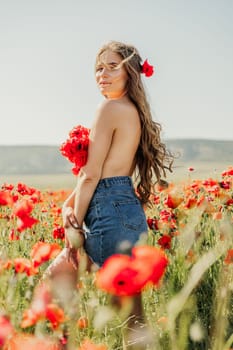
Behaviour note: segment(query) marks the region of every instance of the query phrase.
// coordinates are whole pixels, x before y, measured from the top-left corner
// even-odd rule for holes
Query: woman
[[[78,258],[77,251],[70,239],[68,233],[71,226],[75,227],[78,233],[84,234],[82,228],[85,223],[85,237],[84,248],[91,261],[100,267],[109,256],[119,251],[124,241],[128,241],[131,247],[137,242],[143,232],[147,232],[147,223],[143,207],[150,203],[150,196],[153,186],[165,173],[166,169],[170,169],[172,158],[160,139],[160,124],[153,121],[141,78],[142,72],[142,60],[135,47],[119,42],[112,41],[101,48],[96,57],[95,75],[97,84],[101,93],[105,98],[98,108],[91,130],[87,164],[81,170],[79,174],[76,188],[63,205],[63,219],[66,232],[66,248],[50,267],[48,272],[52,273],[57,271],[61,272],[61,266],[66,270],[74,270],[78,265]],[[132,181],[133,174],[137,182],[136,195]]]

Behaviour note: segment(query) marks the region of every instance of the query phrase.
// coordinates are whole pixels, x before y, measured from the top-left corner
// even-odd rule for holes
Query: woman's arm
[[[69,207],[75,208],[74,207],[75,196],[77,187],[77,185],[74,190],[72,192],[64,202],[62,208],[62,213]]]

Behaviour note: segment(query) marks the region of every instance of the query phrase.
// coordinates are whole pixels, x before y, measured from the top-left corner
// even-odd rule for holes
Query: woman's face
[[[112,99],[116,99],[122,97],[126,92],[126,85],[128,77],[126,70],[124,66],[120,64],[122,60],[121,56],[111,50],[107,50],[101,54],[97,62],[96,69],[96,81],[101,93],[107,98]]]

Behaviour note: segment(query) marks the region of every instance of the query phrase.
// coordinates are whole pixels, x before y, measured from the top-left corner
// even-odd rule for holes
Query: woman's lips
[[[107,86],[111,84],[112,83],[106,82],[100,82],[99,85],[102,86]]]

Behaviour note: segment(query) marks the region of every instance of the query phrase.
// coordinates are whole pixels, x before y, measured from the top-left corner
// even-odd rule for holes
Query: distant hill
[[[29,174],[61,174],[70,173],[72,166],[72,164],[61,155],[58,146],[46,146],[32,145],[30,146],[0,146],[0,175]],[[198,139],[172,139],[163,141],[171,151],[179,156],[177,160],[179,162],[190,162],[195,161],[212,162],[221,161],[233,163],[233,141],[210,140]]]
[[[72,164],[61,155],[58,146],[50,146],[33,145],[29,146],[0,146],[0,174],[48,174],[67,173],[71,171]]]
[[[233,163],[233,141],[217,140],[193,139],[172,139],[164,142],[168,145],[169,149],[176,153],[180,153],[180,161],[183,162],[197,161],[212,162],[220,161]]]

